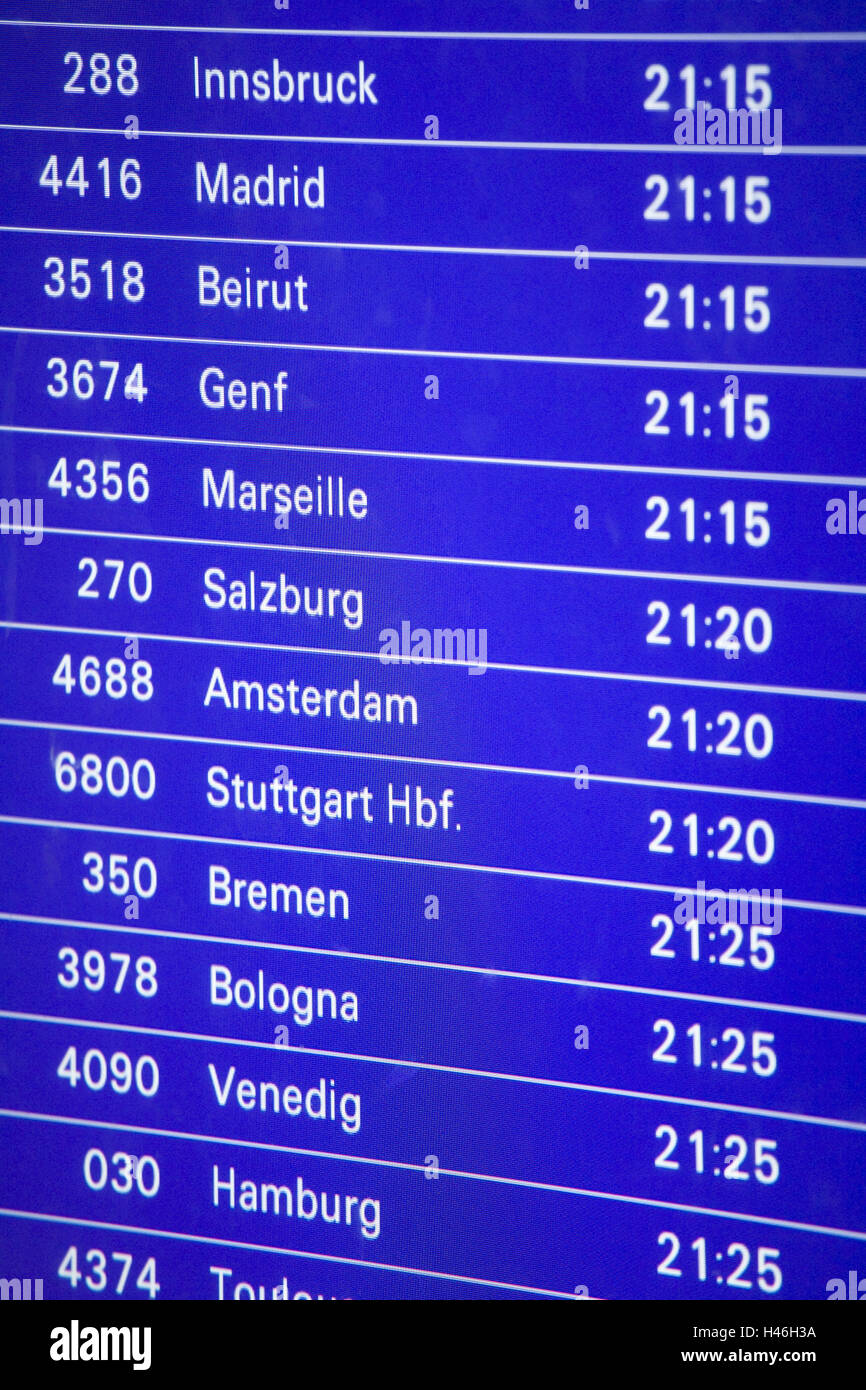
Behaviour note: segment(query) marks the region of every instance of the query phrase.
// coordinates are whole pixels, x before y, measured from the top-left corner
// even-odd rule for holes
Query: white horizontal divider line
[[[615,1087],[507,1073],[501,1073],[424,1061],[341,1052],[333,1050],[279,1045],[280,1052],[345,1061],[367,1063],[475,1077],[484,1080],[495,1080],[568,1091],[611,1096],[622,1099],[683,1106],[815,1126],[856,1133],[866,1133],[866,1124],[861,1122],[685,1097],[636,1091]],[[163,1038],[273,1050],[277,1045],[273,1043],[191,1033],[183,1033],[140,1025],[129,1026],[102,1021],[73,1020],[0,1011],[0,1017],[8,1017],[15,1021],[38,1022]],[[81,1124],[93,1123],[82,1119]]]
[[[349,850],[266,841],[119,826],[4,814],[0,814],[0,823],[32,828],[112,834],[173,842],[278,851],[364,861],[400,864],[428,869],[434,868],[593,886],[623,888],[669,895],[679,890],[654,883],[488,865]],[[782,897],[781,906],[866,918],[866,906],[820,902]]]
[[[533,459],[517,457],[434,453],[327,445],[313,445],[276,442],[141,434],[18,425],[0,423],[0,433],[138,442],[153,444],[179,444],[212,448],[244,449],[381,459],[421,460],[427,462],[471,463],[571,470],[601,471],[682,477],[713,477],[737,480],[818,485],[866,486],[866,476],[759,472],[697,468],[669,467]]]
[[[302,38],[311,37],[441,40],[471,40],[521,42],[705,42],[851,43],[866,42],[866,31],[750,32],[611,32],[607,31],[566,33],[556,32],[395,30],[288,28],[186,25],[122,24],[94,21],[36,20],[15,18],[0,20],[0,25],[41,28],[120,30],[124,32],[227,34],[234,36],[259,35]]]
[[[226,945],[251,950],[271,950],[291,955],[314,956],[472,975],[518,980],[524,982],[617,993],[773,1013],[845,1023],[866,1024],[866,1014],[750,999],[737,996],[713,995],[604,981],[560,976],[419,958],[405,958],[373,953],[321,947],[302,946],[291,943],[137,926],[0,911],[0,921],[120,934],[130,934],[211,945]],[[41,1022],[68,1023],[69,1019],[59,1016],[27,1014],[11,1010],[8,1017]],[[76,1020],[75,1026],[89,1027],[89,1020]],[[177,1031],[178,1038],[196,1036]],[[247,1045],[274,1046],[269,1043]],[[299,1046],[301,1052],[309,1050]]]
[[[297,343],[275,340],[224,339],[95,330],[66,329],[0,324],[0,332],[16,336],[58,337],[94,340],[144,342],[178,345],[262,349],[272,351],[327,353],[354,355],[481,361],[497,361],[530,365],[606,367],[636,370],[667,370],[705,372],[723,375],[727,373],[844,379],[866,379],[866,367],[843,367],[699,362],[665,359],[639,359],[477,352],[436,349],[415,349],[350,345]]]
[[[534,777],[573,782],[575,775],[574,769],[562,770],[482,763],[362,750],[297,745],[256,740],[90,725],[85,725],[8,717],[0,717],[0,727],[136,739],[207,746],[214,749],[227,748],[251,749],[273,753],[353,759],[363,761],[429,766],[460,771]],[[699,793],[866,811],[866,800],[825,795],[651,779],[587,772],[587,780],[591,783],[653,788],[667,791]]]
[[[423,137],[384,137],[305,135],[258,132],[182,131],[140,126],[136,136],[183,140],[212,140],[274,144],[283,143],[315,145],[320,144],[354,146],[478,149],[543,152],[701,154],[717,156],[735,154],[755,157],[765,155],[770,149],[783,155],[814,157],[864,157],[866,146],[833,144],[821,146],[790,145],[770,146],[749,144],[705,145],[650,142],[645,143],[596,141],[592,142],[488,140],[471,138],[430,140]],[[54,125],[0,122],[0,130],[34,133],[65,133],[126,136],[125,129],[115,127]]]
[[[399,1273],[478,1286],[539,1295],[560,1299],[575,1299],[575,1294],[527,1286],[511,1284],[466,1275],[454,1274],[349,1257],[197,1234],[184,1233],[149,1227],[135,1226],[102,1220],[9,1208],[0,1208],[0,1216],[80,1228],[102,1230],[259,1253],[278,1255],[283,1258],[303,1259],[360,1268],[370,1268],[391,1273]]]
[[[274,237],[235,237],[220,235],[158,233],[154,232],[0,225],[0,232],[61,236],[100,237],[172,242],[209,243],[246,246],[268,246],[281,245],[311,249],[329,249],[428,254],[443,254],[574,260],[575,250],[415,245],[323,241],[284,238],[278,243]],[[592,250],[589,260],[757,265],[790,267],[856,269],[866,268],[866,257],[838,257],[655,252],[627,252]]]
[[[539,1181],[439,1167],[438,1171],[441,1175],[464,1180],[553,1193],[559,1195],[608,1201],[801,1231],[813,1234],[866,1241],[866,1233],[777,1217],[755,1215],[727,1210]],[[425,1172],[424,1166],[394,1161],[358,1157],[324,1151],[306,1150],[280,1145],[189,1132],[165,1130],[116,1122],[106,1122],[42,1113],[0,1109],[0,1116],[10,1119],[147,1135],[152,1137],[289,1154],[296,1156],[364,1164],[383,1168]]]
[[[866,1125],[861,1122],[764,1109],[756,1107],[624,1090],[620,1088],[541,1078],[518,1074],[499,1073],[427,1062],[343,1053],[330,1050],[280,1046],[279,1051],[346,1061],[358,1061],[524,1084],[568,1091],[608,1095],[623,1099],[680,1105],[841,1130],[854,1133],[866,1133]],[[138,1035],[166,1037],[181,1040],[275,1049],[276,1044],[192,1034],[176,1034],[171,1031],[138,1026],[129,1028],[105,1022],[91,1025],[87,1020],[74,1020],[72,1026],[93,1027],[103,1031],[134,1033]],[[0,1109],[0,1115],[15,1118],[63,1122],[89,1127],[124,1128],[121,1124],[104,1123],[83,1118],[71,1119],[45,1114]],[[64,1024],[69,1020],[0,1013],[0,1017],[10,1017],[17,1020]],[[208,1136],[184,1135],[178,1137],[207,1140]],[[235,1143],[230,1139],[217,1139],[216,1142]],[[590,1192],[582,1195],[606,1195]],[[149,1132],[141,1127],[127,1126]]]
[[[866,585],[829,581],[790,580],[730,575],[710,575],[692,572],[623,569],[600,566],[576,565],[404,552],[390,552],[323,546],[310,546],[291,543],[224,539],[220,537],[196,537],[137,532],[123,532],[85,528],[42,526],[42,534],[64,535],[88,538],[215,548],[220,547],[293,553],[316,554],[354,558],[479,567],[633,579],[683,582],[779,589],[801,590],[812,593],[866,594]]]
[[[563,676],[571,678],[621,681],[625,683],[655,684],[693,689],[705,689],[837,700],[859,703],[866,702],[866,692],[776,686],[742,682],[731,682],[566,668],[540,667],[487,661],[487,670],[526,674]],[[118,630],[23,622],[0,619],[0,627],[24,631],[55,632],[73,635],[112,637],[123,641],[130,635],[136,635],[140,640],[170,643],[295,653],[306,656],[319,655],[381,662],[381,653],[232,639],[137,632],[133,634],[129,628]],[[447,664],[460,666],[474,663],[455,661]]]

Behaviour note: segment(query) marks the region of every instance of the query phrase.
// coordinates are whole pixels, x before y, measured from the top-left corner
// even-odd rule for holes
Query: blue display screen
[[[0,1277],[37,1280],[49,1299],[731,1299],[826,1299],[863,1257],[866,1034],[864,839],[866,132],[866,38],[857,4],[535,0],[270,4],[265,0],[178,7],[163,0],[10,0],[0,21],[0,980]]]

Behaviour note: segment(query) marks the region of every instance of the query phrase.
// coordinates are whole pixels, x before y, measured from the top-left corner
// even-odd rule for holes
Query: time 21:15
[[[770,432],[769,397],[765,394],[749,393],[742,398],[742,416],[740,421],[738,409],[739,398],[726,392],[715,406],[722,411],[724,436],[727,440],[735,438],[739,428],[748,440],[758,442],[766,439]],[[682,433],[689,438],[698,434],[707,440],[713,433],[711,404],[696,402],[696,392],[688,391],[681,396],[677,402],[682,412]],[[645,404],[653,411],[644,425],[644,433],[651,435],[670,436],[672,425],[665,423],[670,407],[670,399],[665,391],[656,389],[646,393]],[[701,417],[704,421],[703,426],[697,423]]]

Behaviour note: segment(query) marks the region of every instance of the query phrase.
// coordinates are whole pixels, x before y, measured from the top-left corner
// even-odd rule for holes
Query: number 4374
[[[89,1249],[83,1257],[88,1270],[86,1274],[82,1272],[77,1246],[73,1245],[66,1252],[58,1269],[58,1276],[68,1281],[74,1291],[83,1278],[86,1287],[94,1292],[103,1292],[109,1285],[108,1258],[115,1265],[119,1265],[119,1270],[112,1270],[113,1293],[120,1296],[125,1292],[133,1262],[133,1256],[127,1253],[111,1252],[109,1257],[100,1249]],[[156,1260],[152,1256],[143,1263],[133,1286],[145,1293],[153,1300],[161,1287],[157,1281]]]

